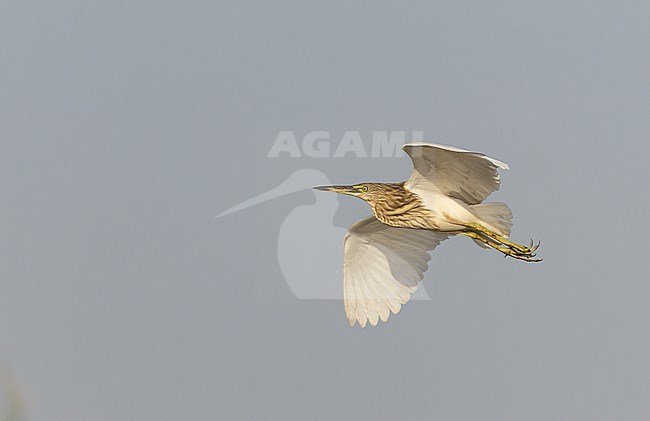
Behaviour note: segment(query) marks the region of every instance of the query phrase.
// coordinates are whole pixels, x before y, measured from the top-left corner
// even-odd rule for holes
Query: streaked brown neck
[[[371,207],[376,218],[383,223],[395,227],[418,228],[431,228],[431,214],[423,205],[419,197],[404,187],[404,182],[400,183],[378,185],[379,191],[367,200]]]

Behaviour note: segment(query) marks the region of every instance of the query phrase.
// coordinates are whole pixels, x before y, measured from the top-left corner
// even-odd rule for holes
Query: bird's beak
[[[313,187],[313,189],[323,191],[333,192],[342,194],[353,195],[358,195],[359,191],[351,186],[316,186],[318,187]]]

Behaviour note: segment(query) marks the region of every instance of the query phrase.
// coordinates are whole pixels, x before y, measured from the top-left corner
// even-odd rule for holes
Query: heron
[[[462,235],[470,238],[482,247],[496,250],[505,256],[528,262],[540,262],[535,253],[541,244],[531,240],[528,246],[509,241],[512,225],[512,212],[506,203],[483,201],[500,187],[499,169],[510,169],[507,164],[480,153],[449,146],[423,142],[404,144],[403,149],[411,158],[413,170],[409,179],[400,183],[379,183],[369,182],[351,185],[319,186],[313,189],[357,197],[369,203],[373,214],[351,225],[344,239],[343,291],[345,312],[350,326],[358,324],[364,328],[368,322],[375,327],[380,320],[386,323],[391,313],[396,315],[417,289],[428,267],[429,253],[450,236]]]

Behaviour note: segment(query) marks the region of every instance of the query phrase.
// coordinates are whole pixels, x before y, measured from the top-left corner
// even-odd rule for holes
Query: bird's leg
[[[459,233],[459,234],[467,236],[471,238],[482,242],[488,246],[503,253],[506,257],[509,256],[516,259],[531,262],[539,262],[543,260],[534,258],[534,255],[520,254],[515,250],[507,246],[502,245],[495,241],[495,240],[476,232],[472,231],[464,231]]]
[[[527,246],[522,245],[513,242],[504,237],[489,230],[479,224],[469,223],[464,225],[468,226],[467,227],[479,232],[492,239],[504,245],[517,252],[517,254],[532,256],[535,251],[539,248],[541,242],[536,243],[535,245],[531,238],[531,243]]]

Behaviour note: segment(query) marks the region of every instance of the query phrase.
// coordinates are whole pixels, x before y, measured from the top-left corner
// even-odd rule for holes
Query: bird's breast
[[[435,189],[428,188],[424,189],[416,188],[412,192],[421,202],[424,209],[433,215],[434,223],[437,227],[436,229],[442,231],[450,232],[464,229],[464,224],[476,222],[476,219],[469,209],[469,205],[457,199],[450,197]]]

